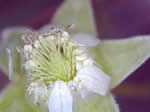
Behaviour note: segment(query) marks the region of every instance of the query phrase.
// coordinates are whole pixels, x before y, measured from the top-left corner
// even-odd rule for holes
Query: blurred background
[[[94,15],[96,20],[97,30],[99,34],[101,39],[109,39],[124,38],[135,35],[144,34],[150,34],[150,0],[92,0],[93,9],[94,11]],[[50,21],[58,7],[63,3],[63,0],[0,0],[0,30],[12,26],[29,26],[35,29],[39,29],[42,26],[50,22]],[[112,91],[116,99],[120,106],[121,112],[150,112],[150,59],[144,65],[137,70],[129,77],[119,86]],[[1,70],[0,73],[0,91],[8,84],[8,79]]]

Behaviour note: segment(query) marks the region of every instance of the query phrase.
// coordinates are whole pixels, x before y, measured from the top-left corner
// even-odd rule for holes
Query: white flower
[[[96,63],[89,55],[85,44],[90,42],[90,37],[88,37],[85,43],[81,41],[81,43],[78,41],[74,41],[72,37],[67,33],[67,28],[57,27],[58,28],[52,27],[50,31],[46,33],[42,33],[37,36],[33,35],[33,38],[31,35],[26,37],[26,40],[29,45],[25,45],[23,50],[24,54],[24,58],[26,58],[24,68],[25,68],[29,85],[27,89],[27,95],[32,97],[34,103],[42,104],[46,105],[50,112],[72,112],[73,98],[72,92],[76,92],[80,94],[82,98],[86,98],[86,93],[91,92],[101,95],[106,95],[109,89],[110,77],[101,70]],[[28,58],[25,56],[28,55]]]

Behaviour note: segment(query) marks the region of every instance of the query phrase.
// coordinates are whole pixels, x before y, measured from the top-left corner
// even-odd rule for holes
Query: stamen
[[[8,63],[9,73],[8,77],[9,75],[9,80],[11,80],[12,79],[13,67],[12,61],[11,50],[7,48],[6,48],[8,55]]]

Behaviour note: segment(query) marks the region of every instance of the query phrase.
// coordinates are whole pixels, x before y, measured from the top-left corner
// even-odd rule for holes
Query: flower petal
[[[113,40],[101,42],[97,47],[93,47],[92,50],[93,50],[91,54],[94,54],[97,61],[101,66],[105,73],[107,73],[112,79],[111,88],[114,88],[124,80],[142,64],[150,57],[150,35],[146,35],[144,36],[137,36],[130,39],[117,40]]]
[[[92,35],[87,33],[80,32],[80,33],[75,34],[71,36],[71,39],[77,43],[78,44],[85,46],[95,46],[99,44],[100,42],[100,40]]]
[[[82,69],[77,73],[77,77],[81,80],[81,84],[85,87],[90,91],[97,93],[101,95],[106,95],[109,89],[110,77],[105,74],[102,70],[95,66],[89,66],[87,67],[86,67]]]
[[[67,26],[70,24],[75,24],[77,28],[75,28],[75,32],[85,32],[94,33],[96,35],[95,25],[94,21],[95,22],[93,18],[94,18],[93,15],[92,7],[91,6],[91,2],[88,0],[65,0],[61,7],[59,8],[54,17],[52,21],[53,24],[61,24]]]
[[[78,96],[78,97],[76,96],[74,100],[75,106],[74,104],[73,110],[74,108],[75,112],[119,112],[119,108],[114,99],[112,95],[103,96],[91,94],[90,94],[84,99],[83,99]]]
[[[48,103],[49,112],[72,112],[72,96],[70,91],[67,85],[62,81],[57,81],[56,83],[55,81],[54,88],[51,90],[49,98]]]
[[[22,39],[21,41],[21,36],[26,32],[32,31],[31,30],[31,29],[24,27],[14,27],[10,28],[7,28],[0,32],[1,39],[0,46],[0,67],[1,65],[5,72],[7,71],[8,73],[8,59],[7,55],[6,48],[9,48],[12,52],[12,58],[14,66],[13,67],[15,68],[13,68],[16,73],[20,72],[20,59],[19,54],[16,50],[16,46],[21,46],[23,43]]]
[[[27,100],[24,93],[25,88],[22,84],[23,81],[21,82],[22,81],[15,83],[8,84],[10,85],[2,91],[0,95],[0,112],[42,112],[42,110],[43,109],[39,108],[39,106],[34,105]]]

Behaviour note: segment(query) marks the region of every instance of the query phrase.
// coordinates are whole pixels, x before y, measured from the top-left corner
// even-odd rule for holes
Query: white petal
[[[99,44],[100,42],[100,40],[92,35],[91,35],[87,33],[79,33],[71,36],[72,40],[76,42],[76,44],[78,44],[82,46],[95,46]]]
[[[110,77],[105,74],[102,70],[95,66],[90,66],[86,67],[82,69],[77,73],[77,77],[81,80],[81,84],[85,87],[90,91],[97,93],[101,95],[106,95],[109,89],[110,79]]]
[[[57,81],[56,83],[55,81],[54,88],[51,90],[50,95],[48,101],[48,106],[49,112],[72,112],[72,96],[70,91],[66,83],[62,81]]]

